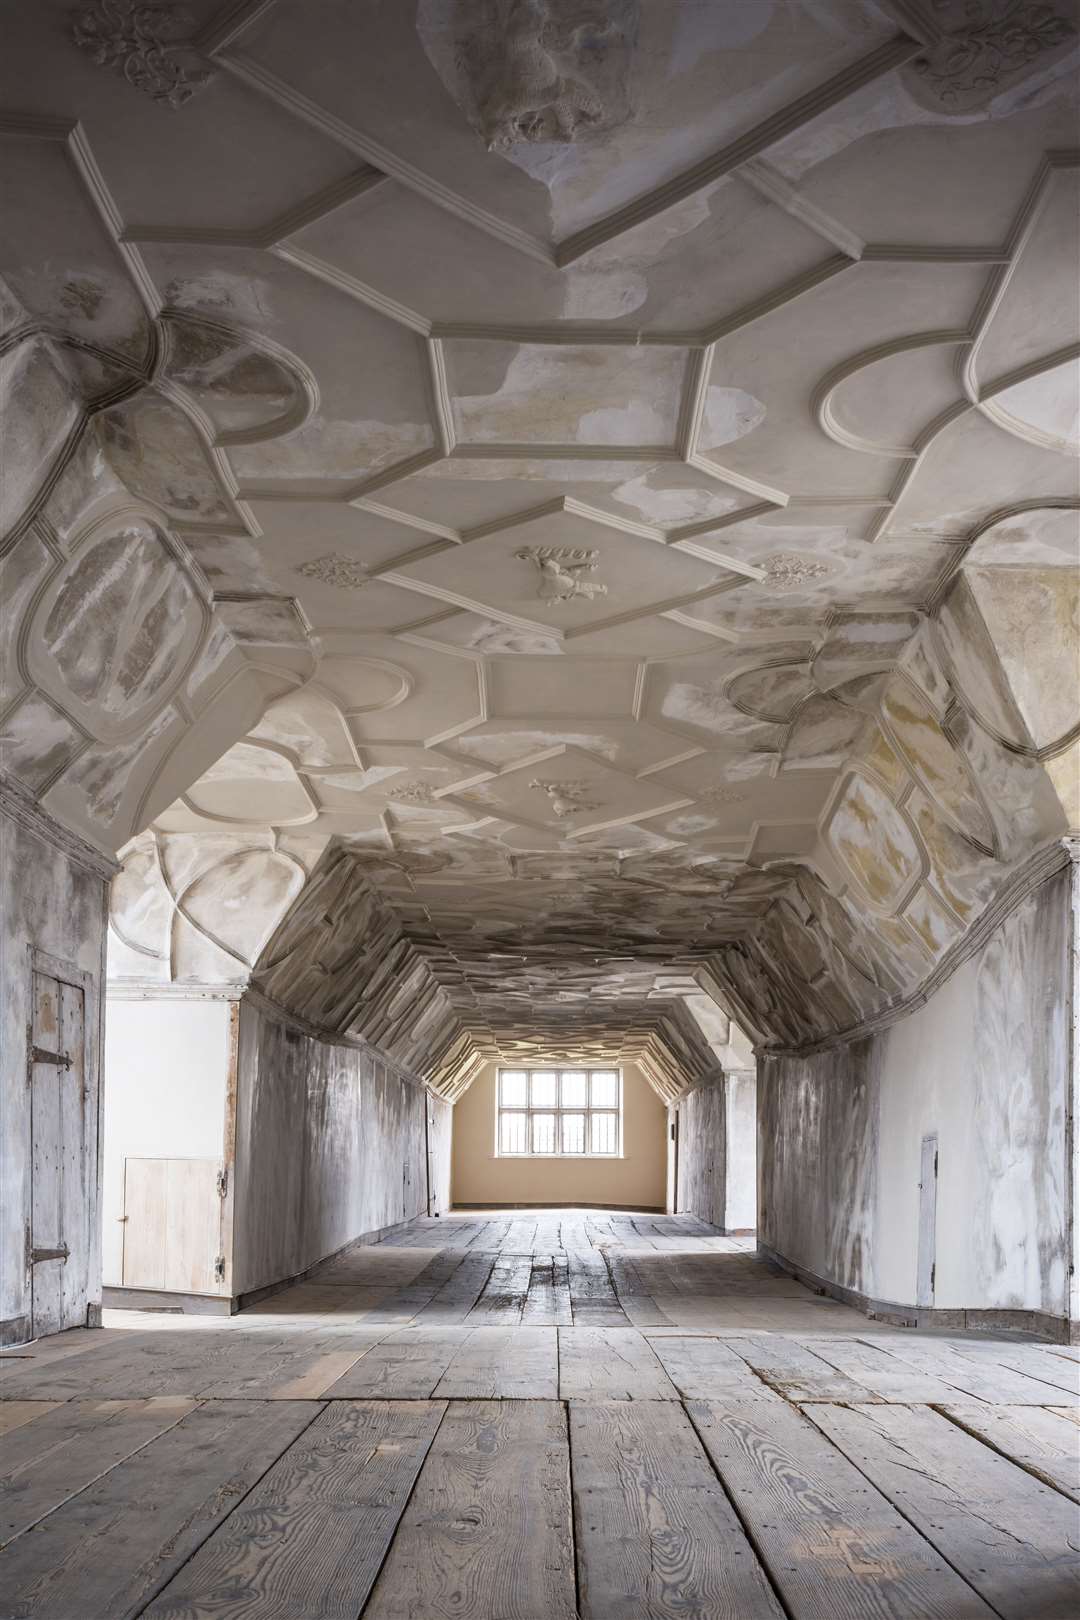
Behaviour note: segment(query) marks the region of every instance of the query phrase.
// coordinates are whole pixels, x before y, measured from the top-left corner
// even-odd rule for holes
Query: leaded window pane
[[[551,1071],[537,1071],[532,1073],[530,1103],[533,1108],[554,1108],[558,1102],[558,1075]]]
[[[523,1112],[502,1112],[500,1122],[500,1152],[507,1154],[525,1154],[528,1150],[528,1115]]]
[[[586,1117],[584,1113],[565,1113],[561,1116],[562,1130],[562,1146],[561,1151],[565,1154],[584,1154],[586,1145]]]
[[[583,1071],[563,1071],[561,1078],[561,1103],[564,1108],[577,1108],[584,1109],[588,1103],[588,1075]]]
[[[547,1113],[532,1115],[532,1153],[537,1154],[553,1154],[556,1150],[556,1115]]]
[[[611,1071],[594,1071],[591,1077],[591,1104],[593,1108],[614,1108],[618,1106],[618,1074]]]
[[[525,1107],[527,1100],[527,1077],[523,1071],[503,1071],[500,1078],[500,1102],[503,1107]]]
[[[591,1151],[596,1154],[613,1154],[617,1152],[618,1118],[617,1113],[592,1113],[591,1118]]]

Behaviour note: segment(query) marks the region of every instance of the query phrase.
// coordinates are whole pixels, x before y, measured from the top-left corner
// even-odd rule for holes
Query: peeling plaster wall
[[[71,853],[0,808],[0,1115],[3,1125],[0,1153],[0,1339],[16,1343],[30,1335],[31,1289],[26,1267],[27,1236],[31,1213],[31,1099],[27,1081],[27,1041],[32,995],[32,951],[41,951],[86,975],[83,1140],[67,1163],[77,1165],[89,1209],[83,1242],[74,1231],[65,1234],[72,1252],[67,1263],[66,1288],[75,1276],[92,1314],[101,1307],[100,1223],[98,1185],[101,1015],[107,900],[107,881],[74,858]]]
[[[737,1071],[725,1075],[725,1124],[726,1140],[724,1229],[730,1232],[753,1231],[756,1226],[757,1090],[755,1071]]]
[[[758,1148],[759,1176],[758,1239],[795,1264],[841,1286],[869,1294],[880,1294],[874,1267],[876,1181],[878,1170],[878,1054],[873,1040],[856,1041],[804,1058],[765,1058],[759,1071]]]
[[[424,1091],[363,1049],[320,1041],[244,1000],[240,1010],[237,1080],[236,1178],[234,1200],[233,1294],[242,1294],[296,1275],[352,1241],[426,1213],[428,1197]]]
[[[571,1205],[576,1203],[657,1209],[665,1207],[666,1153],[666,1116],[663,1104],[635,1065],[623,1064],[624,1122],[624,1157],[617,1159],[590,1158],[540,1159],[497,1157],[495,1153],[497,1064],[488,1065],[454,1106],[452,1198],[455,1206],[532,1204]]]
[[[454,1105],[430,1092],[427,1099],[428,1122],[429,1203],[428,1214],[441,1217],[451,1209],[452,1143]]]
[[[713,1083],[699,1087],[682,1098],[673,1112],[677,1117],[676,1211],[681,1214],[691,1214],[722,1229],[725,1218],[725,1170],[727,1153],[724,1079],[719,1078]]]
[[[694,1089],[669,1110],[669,1122],[677,1128],[677,1213],[694,1214],[725,1231],[753,1231],[756,1218],[756,1077],[753,1070],[728,1072],[713,1082]]]
[[[211,1159],[223,1161],[227,1136],[226,1114],[232,1005],[226,1000],[169,1001],[159,998],[128,1000],[108,997],[105,1030],[103,1192],[103,1279],[106,1286],[122,1286],[125,1226],[125,1162],[128,1157]]]
[[[764,1056],[759,1079],[760,1239],[784,1258],[830,1282],[880,1300],[911,1306],[916,1300],[921,1139],[937,1133],[939,1164],[936,1222],[936,1309],[1026,1311],[1064,1318],[1068,1309],[1069,1172],[1065,1157],[1068,1084],[1068,937],[1071,924],[1070,873],[1060,872],[1025,897],[927,1003],[880,1033],[804,1056]]]

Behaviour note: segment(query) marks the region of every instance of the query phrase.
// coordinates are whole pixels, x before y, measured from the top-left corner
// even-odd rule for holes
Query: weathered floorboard
[[[566,1419],[561,1404],[545,1401],[465,1402],[451,1406],[443,1420],[364,1614],[364,1620],[539,1620],[575,1620],[576,1608]]]
[[[955,1400],[955,1387],[905,1361],[874,1344],[846,1338],[827,1339],[815,1338],[804,1341],[808,1349],[854,1381],[866,1387],[872,1397],[886,1403],[905,1404],[931,1404]]]
[[[716,1338],[662,1335],[648,1341],[677,1390],[684,1398],[721,1399],[743,1402],[781,1403],[781,1397],[758,1377],[727,1342]]]
[[[532,1272],[532,1261],[529,1256],[503,1255],[495,1260],[488,1282],[471,1310],[467,1319],[470,1325],[510,1326],[519,1323],[529,1290]]]
[[[594,1400],[678,1400],[678,1393],[649,1342],[632,1328],[593,1328],[573,1327],[559,1329],[559,1392],[562,1399]]]
[[[1080,1556],[1075,1505],[930,1409],[893,1405],[853,1408],[813,1404],[804,1411],[1005,1620],[1074,1620],[1080,1609]]]
[[[0,1438],[20,1427],[31,1422],[57,1407],[61,1403],[54,1401],[12,1401],[0,1401]]]
[[[6,1612],[27,1620],[125,1620],[138,1614],[230,1512],[320,1410],[309,1402],[217,1402],[197,1407],[174,1426],[0,1551],[0,1584]]]
[[[1042,1405],[1061,1400],[1061,1387],[1009,1367],[984,1355],[961,1353],[946,1343],[934,1340],[906,1338],[899,1342],[888,1340],[879,1341],[882,1348],[908,1365],[940,1379],[964,1395],[992,1404],[1017,1405]]]
[[[361,1358],[327,1391],[330,1398],[344,1398],[424,1400],[430,1395],[447,1369],[454,1356],[473,1331],[465,1327],[435,1329],[409,1328],[393,1334]]]
[[[551,1327],[480,1327],[471,1331],[468,1338],[457,1351],[434,1391],[435,1397],[453,1399],[555,1399],[558,1395],[558,1329]]]
[[[746,1620],[779,1620],[783,1612],[681,1406],[672,1402],[571,1402],[569,1413],[581,1613],[585,1620],[708,1620],[721,1615]]]
[[[195,1410],[194,1403],[184,1398],[166,1397],[134,1401],[78,1400],[56,1405],[36,1422],[7,1435],[0,1450],[0,1546],[7,1543]]]
[[[870,1403],[879,1398],[863,1384],[849,1377],[800,1343],[779,1335],[731,1339],[731,1348],[764,1380],[788,1400],[799,1403],[813,1401],[844,1403]]]
[[[963,1355],[979,1361],[988,1361],[1062,1390],[1080,1405],[1080,1366],[1055,1353],[1048,1347],[1031,1344],[985,1344],[966,1342],[955,1347]]]
[[[444,1402],[333,1402],[328,1405],[144,1612],[158,1620],[205,1620],[227,1614],[241,1614],[249,1620],[354,1620],[365,1603],[444,1412]]]
[[[1080,1433],[1075,1422],[1054,1409],[1028,1406],[1008,1407],[969,1404],[943,1407],[941,1411],[963,1428],[1039,1478],[1080,1503]]]
[[[985,1620],[994,1612],[878,1491],[870,1487],[860,1471],[796,1410],[777,1398],[780,1408],[693,1401],[687,1411],[794,1620]]]

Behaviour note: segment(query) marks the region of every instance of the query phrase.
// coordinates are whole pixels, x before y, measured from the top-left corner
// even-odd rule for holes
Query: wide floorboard
[[[107,1311],[104,1330],[68,1332],[0,1356],[0,1620],[114,1620],[146,1614],[165,1620],[646,1620],[862,1620],[1069,1620],[1080,1611],[1080,1365],[1075,1350],[1032,1340],[902,1332],[814,1294],[757,1256],[752,1238],[723,1236],[696,1219],[584,1210],[473,1212],[416,1222],[384,1244],[358,1247],[234,1319]]]

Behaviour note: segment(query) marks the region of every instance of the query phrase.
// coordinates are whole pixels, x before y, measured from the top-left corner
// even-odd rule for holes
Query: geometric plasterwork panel
[[[889,735],[911,771],[955,828],[990,854],[994,846],[993,826],[964,761],[921,694],[907,683],[892,682],[882,701],[882,719]]]
[[[474,808],[477,813],[507,819],[535,831],[572,840],[604,826],[637,820],[686,802],[683,796],[651,778],[634,778],[617,771],[609,763],[575,748],[565,748],[534,764],[511,769],[483,783],[451,795],[456,803]]]
[[[852,772],[844,784],[827,821],[826,838],[840,862],[869,902],[886,912],[895,913],[923,871],[918,842],[904,814],[893,805],[870,779]]]
[[[68,567],[56,575],[37,606],[28,641],[29,665],[40,686],[50,691],[91,733],[115,741],[138,733],[183,681],[194,660],[208,622],[208,612],[177,563],[162,533],[146,518],[135,514],[125,519],[111,519],[79,543]]]
[[[1063,4],[890,6],[823,0],[775,16],[769,7],[428,0],[416,7],[326,6],[280,0],[186,20],[169,7],[26,7],[10,49],[24,113],[4,121],[0,316],[13,340],[0,381],[7,442],[0,706],[4,772],[103,848],[157,835],[161,862],[131,866],[154,891],[151,956],[129,894],[130,963],[243,974],[283,906],[290,920],[264,984],[344,1028],[371,981],[370,1016],[410,1058],[439,1036],[456,1086],[478,1053],[635,1050],[665,1096],[710,1054],[682,1000],[705,973],[767,1037],[816,1039],[911,992],[987,906],[1017,864],[1068,828],[1075,693],[1077,214],[1075,19]]]

